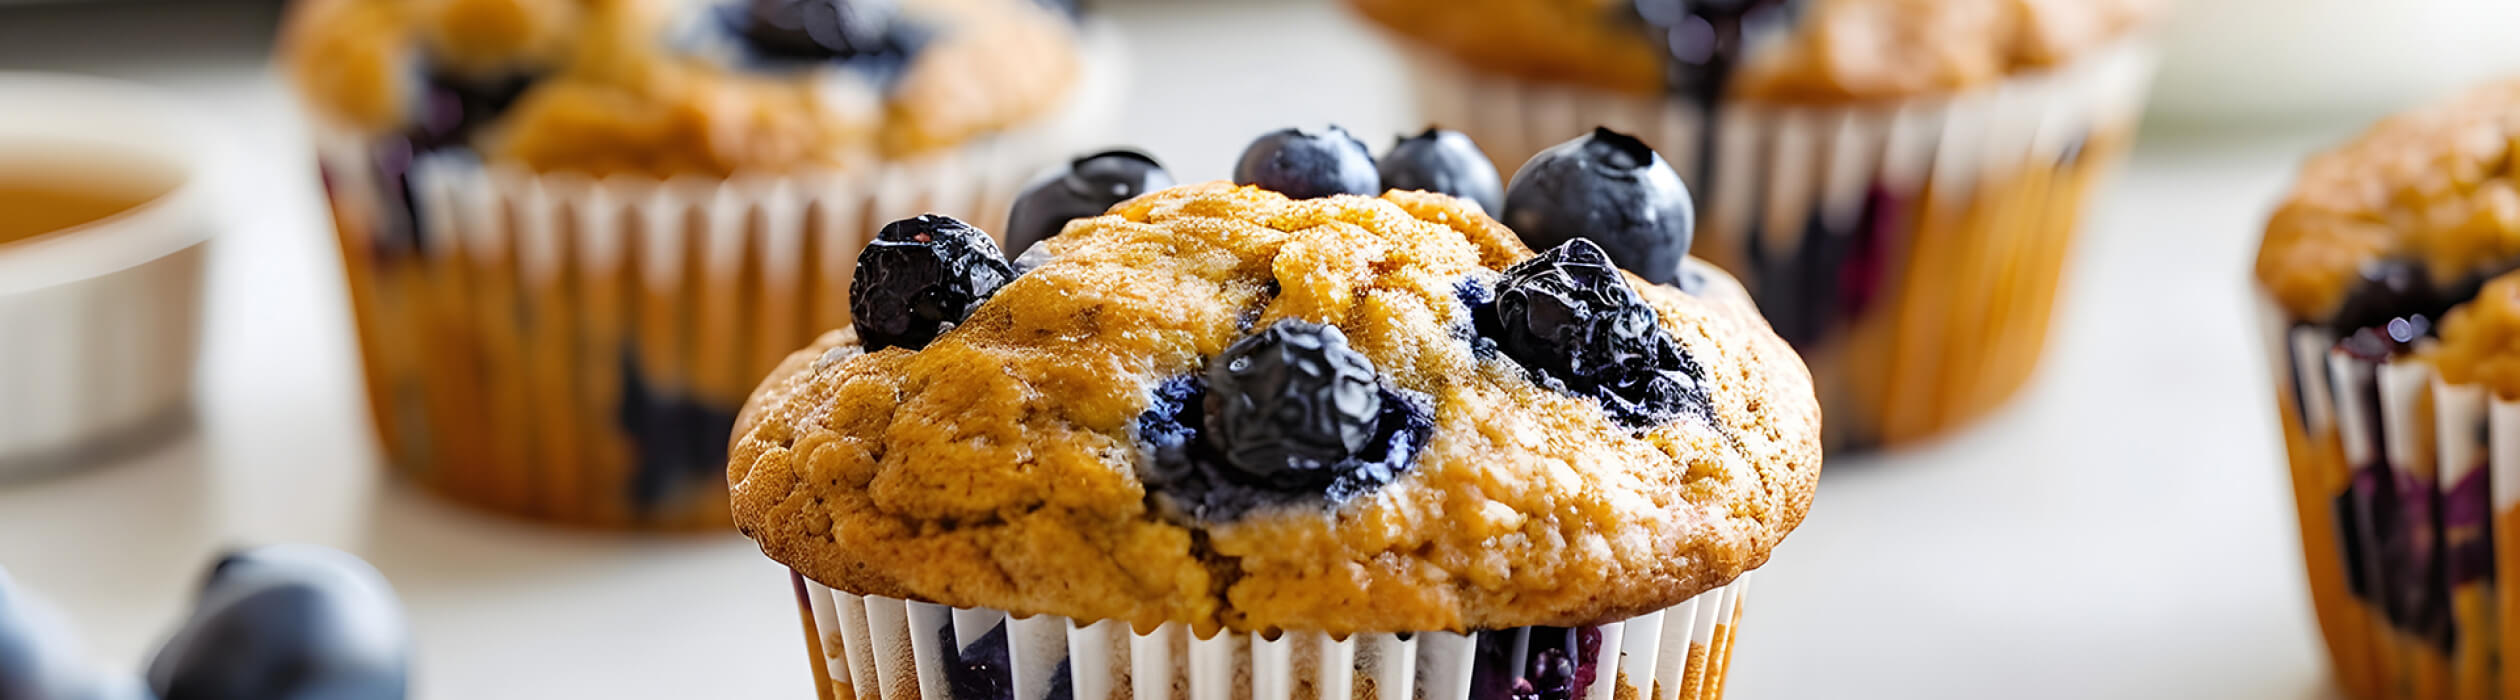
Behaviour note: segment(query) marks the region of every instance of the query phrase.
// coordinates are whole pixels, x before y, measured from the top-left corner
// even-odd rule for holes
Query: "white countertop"
[[[2174,141],[2153,134],[2101,204],[2077,251],[2047,363],[2025,394],[1991,420],[1946,440],[1892,455],[1833,459],[1811,518],[1756,578],[1730,688],[1741,698],[2327,698],[2328,689],[2299,570],[2299,545],[2244,279],[2257,225],[2299,153],[2347,132],[2351,125],[2308,133]],[[551,530],[449,508],[382,479],[359,388],[340,273],[293,106],[262,66],[272,7],[203,0],[162,5],[53,8],[0,15],[0,66],[100,73],[160,84],[198,102],[250,155],[232,174],[252,191],[213,257],[200,430],[131,463],[0,490],[0,566],[71,610],[100,662],[134,669],[180,613],[202,566],[229,542],[307,541],[347,548],[372,560],[395,582],[416,623],[419,698],[810,698],[806,655],[783,573],[738,536],[647,538]],[[1137,96],[1120,129],[1191,177],[1221,176],[1246,137],[1277,126],[1337,121],[1374,140],[1410,125],[1402,77],[1373,37],[1328,6],[1200,6],[1130,7],[1114,13],[1135,46]]]

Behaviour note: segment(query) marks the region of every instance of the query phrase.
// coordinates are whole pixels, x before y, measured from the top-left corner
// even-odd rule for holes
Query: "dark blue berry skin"
[[[1399,139],[1378,161],[1382,189],[1388,190],[1418,190],[1441,193],[1476,202],[1492,216],[1500,213],[1504,197],[1502,181],[1492,161],[1467,135],[1457,131],[1430,128],[1420,134]]]
[[[1666,89],[1672,94],[1710,103],[1723,97],[1733,76],[1752,45],[1790,24],[1799,12],[1800,0],[1632,0],[1632,8],[1658,46],[1664,49]]]
[[[839,62],[870,76],[878,83],[890,85],[929,38],[928,31],[900,19],[897,0],[738,0],[713,8],[721,30],[735,37],[751,63],[764,68],[793,67]]]
[[[1372,362],[1352,349],[1338,328],[1289,319],[1241,339],[1209,362],[1209,435],[1241,482],[1290,490],[1319,489],[1338,477],[1336,470],[1372,442],[1382,400]]]
[[[1234,170],[1234,183],[1275,191],[1295,200],[1346,194],[1374,196],[1382,192],[1381,177],[1368,148],[1343,128],[1333,125],[1320,129],[1285,128],[1262,136],[1247,147]]]
[[[668,387],[657,386],[648,379],[634,350],[623,348],[620,361],[620,395],[616,416],[617,424],[633,444],[633,467],[627,495],[633,512],[642,518],[675,513],[678,506],[696,498],[723,498],[727,439],[733,429],[740,406],[713,403]]]
[[[0,571],[0,700],[122,700],[146,697],[135,681],[95,675],[79,657],[76,638],[62,613],[14,586],[5,571]]]
[[[398,700],[407,694],[409,635],[403,613],[389,586],[373,568],[346,553],[312,546],[275,546],[237,552],[223,559],[209,574],[190,618],[159,651],[148,670],[149,685],[163,700]]]
[[[1004,255],[985,233],[950,217],[928,214],[887,224],[859,257],[850,290],[850,309],[863,347],[868,353],[895,346],[918,350],[961,321],[1016,275]]]
[[[1174,179],[1153,157],[1134,150],[1111,150],[1079,158],[1033,182],[1017,197],[1009,213],[1005,252],[1019,255],[1038,243],[1058,234],[1069,220],[1102,215],[1116,204],[1139,195],[1173,186]]]
[[[1575,628],[1537,626],[1480,632],[1474,654],[1469,700],[1577,700],[1597,681],[1602,637],[1598,627]],[[1523,656],[1517,660],[1513,654],[1518,636],[1523,639]]]
[[[1579,238],[1508,268],[1497,285],[1494,303],[1486,310],[1473,309],[1474,316],[1483,316],[1481,334],[1495,339],[1504,353],[1535,374],[1535,379],[1566,393],[1596,398],[1612,421],[1630,429],[1650,428],[1687,413],[1702,413],[1707,409],[1702,370],[1659,325],[1657,312],[1640,297],[1599,248]]]
[[[391,253],[425,253],[424,223],[413,205],[415,198],[409,172],[418,159],[440,154],[471,152],[473,138],[489,123],[510,108],[539,76],[521,72],[482,78],[466,77],[433,70],[421,75],[420,94],[406,127],[399,133],[378,139],[368,151],[387,216],[379,239],[392,243],[379,249]]]
[[[1538,153],[1520,169],[1506,188],[1501,220],[1535,250],[1548,250],[1580,237],[1593,240],[1620,266],[1655,284],[1672,284],[1693,240],[1694,211],[1690,193],[1679,177],[1649,146],[1625,134],[1598,127],[1591,133]]]
[[[1329,508],[1395,480],[1406,473],[1431,436],[1434,425],[1430,399],[1406,390],[1382,387],[1374,437],[1366,447],[1330,470],[1337,475],[1324,487],[1292,490],[1246,482],[1241,468],[1229,464],[1213,440],[1208,439],[1207,382],[1199,375],[1164,380],[1153,389],[1148,409],[1136,420],[1143,451],[1140,476],[1156,509],[1172,517],[1198,522],[1227,522],[1259,509],[1309,504]]]

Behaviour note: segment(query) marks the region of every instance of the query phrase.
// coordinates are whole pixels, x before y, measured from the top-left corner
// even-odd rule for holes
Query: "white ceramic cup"
[[[102,79],[42,73],[0,72],[0,168],[80,165],[165,186],[164,193],[128,211],[92,223],[0,245],[0,481],[101,462],[189,426],[191,392],[199,344],[205,245],[220,224],[212,169],[217,143],[199,121],[202,112],[144,86]],[[64,162],[80,156],[111,163]]]

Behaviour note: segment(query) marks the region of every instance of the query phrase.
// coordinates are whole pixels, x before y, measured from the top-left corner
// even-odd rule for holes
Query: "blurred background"
[[[2151,116],[2129,164],[2103,192],[2071,261],[2048,357],[2027,390],[1989,420],[1919,447],[1832,461],[1812,517],[1758,574],[1729,689],[1742,698],[2333,698],[2315,641],[2247,273],[2259,226],[2303,153],[2346,137],[2374,116],[2520,65],[2520,4],[2490,0],[2195,0],[2171,21]],[[136,666],[185,607],[204,563],[230,543],[293,541],[339,546],[373,560],[410,606],[419,643],[419,698],[803,698],[811,694],[783,572],[738,535],[616,536],[530,526],[431,501],[380,476],[335,249],[297,103],[268,67],[281,3],[265,0],[0,0],[0,70],[55,71],[129,79],[171,91],[234,155],[220,162],[228,225],[210,251],[199,397],[190,425],[103,468],[0,486],[0,567],[61,603],[79,623],[93,659]],[[1129,45],[1128,96],[1115,133],[1163,158],[1184,181],[1222,178],[1249,137],[1280,126],[1340,123],[1372,143],[1420,126],[1399,61],[1364,22],[1325,0],[1095,2]],[[0,111],[47,109],[0,95]]]

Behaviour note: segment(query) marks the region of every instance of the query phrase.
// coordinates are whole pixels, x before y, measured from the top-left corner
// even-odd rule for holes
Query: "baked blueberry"
[[[1699,367],[1660,326],[1656,311],[1632,288],[1602,250],[1585,239],[1576,239],[1508,268],[1497,286],[1488,333],[1509,357],[1569,393],[1597,398],[1613,421],[1631,428],[1649,427],[1705,405]]]
[[[1634,0],[1631,5],[1658,45],[1664,49],[1666,87],[1669,92],[1710,103],[1723,95],[1734,72],[1756,42],[1789,24],[1799,9],[1800,0]]]
[[[1265,134],[1247,147],[1234,170],[1235,184],[1254,185],[1298,200],[1342,194],[1373,195],[1381,193],[1381,177],[1367,147],[1343,128],[1333,125],[1321,129],[1287,128]]]
[[[1287,319],[1239,340],[1211,361],[1208,369],[1210,436],[1225,459],[1246,483],[1264,484],[1290,490],[1320,488],[1338,477],[1340,465],[1369,446],[1376,434],[1376,421],[1383,408],[1374,368],[1367,358],[1349,347],[1345,334],[1335,327]]]
[[[245,550],[228,555],[208,575],[191,616],[159,651],[147,670],[149,685],[163,700],[392,700],[406,697],[410,636],[400,605],[381,574],[350,554],[314,546],[284,545]]]
[[[880,53],[893,49],[887,39],[899,9],[896,0],[748,0],[740,6],[741,13],[730,13],[728,18],[737,22],[734,27],[756,50],[768,56],[798,59],[846,58]]]
[[[1152,156],[1133,150],[1111,150],[1079,158],[1033,182],[1018,196],[1010,210],[1004,250],[1015,253],[1027,252],[1034,244],[1058,234],[1070,219],[1101,215],[1120,202],[1143,193],[1172,186],[1175,180]]]
[[[960,322],[1016,275],[990,236],[952,217],[930,214],[888,223],[860,255],[850,289],[850,311],[866,352],[897,346],[917,350]]]
[[[1634,137],[1598,127],[1593,132],[1538,153],[1518,171],[1505,191],[1501,220],[1534,249],[1552,249],[1580,237],[1597,243],[1620,266],[1655,284],[1673,284],[1692,241],[1694,214],[1690,193],[1676,172],[1652,149]]]
[[[1382,188],[1386,190],[1419,190],[1442,193],[1476,202],[1491,215],[1500,213],[1503,200],[1502,181],[1492,161],[1467,135],[1458,131],[1430,128],[1420,134],[1399,139],[1378,161]]]

